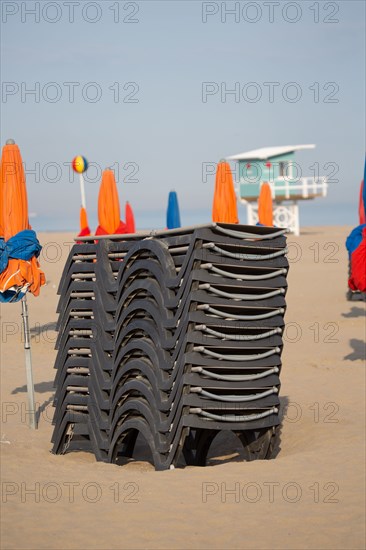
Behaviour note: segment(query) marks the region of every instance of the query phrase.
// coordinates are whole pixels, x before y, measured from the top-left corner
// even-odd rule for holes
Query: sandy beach
[[[29,297],[29,304],[36,400],[40,410],[38,431],[31,431],[27,425],[27,395],[21,327],[20,304],[1,306],[1,471],[2,485],[1,548],[8,549],[205,549],[364,549],[365,541],[365,303],[346,301],[348,261],[344,243],[351,227],[304,227],[301,237],[288,237],[290,266],[281,388],[283,422],[279,450],[274,460],[247,463],[240,460],[240,443],[232,437],[222,437],[212,450],[210,464],[207,468],[189,467],[156,473],[151,464],[142,458],[123,466],[98,463],[90,453],[74,453],[58,456],[51,454],[53,380],[55,356],[57,289],[62,270],[73,241],[73,234],[41,233],[39,239],[43,248],[40,262],[48,280],[39,298]]]

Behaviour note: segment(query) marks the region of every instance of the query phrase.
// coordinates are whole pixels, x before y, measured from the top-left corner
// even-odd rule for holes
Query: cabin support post
[[[285,204],[281,202],[273,202],[273,222],[276,227],[287,228],[296,236],[300,236],[300,230],[299,207],[296,200],[292,204]],[[258,214],[258,203],[252,203],[246,202],[247,212],[247,223],[250,225],[256,225],[259,219]]]

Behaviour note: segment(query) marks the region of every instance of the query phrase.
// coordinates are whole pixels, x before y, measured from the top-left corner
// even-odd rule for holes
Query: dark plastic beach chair
[[[57,454],[79,450],[92,451],[98,460],[118,463],[132,457],[138,434],[142,434],[150,448],[155,468],[159,470],[171,468],[183,455],[187,464],[204,465],[212,442],[220,431],[233,431],[243,444],[245,460],[270,458],[280,420],[279,394],[288,267],[285,231],[272,228],[212,224],[203,226],[126,237],[116,236],[74,246],[66,263],[59,288],[59,311],[55,385],[53,451]]]

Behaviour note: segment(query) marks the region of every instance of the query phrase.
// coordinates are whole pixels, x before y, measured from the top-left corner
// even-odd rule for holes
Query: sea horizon
[[[356,203],[339,204],[339,203],[325,205],[320,202],[309,202],[300,204],[300,227],[323,226],[358,226],[358,209]],[[33,229],[37,232],[51,233],[64,232],[79,232],[79,222],[78,215],[73,216],[69,214],[66,216],[33,216],[30,220]],[[134,210],[137,230],[162,229],[166,229],[166,209],[162,208],[158,210]],[[211,209],[208,208],[185,210],[181,208],[181,223],[182,227],[207,223],[211,223]],[[96,211],[88,211],[89,225],[93,233],[98,224]],[[239,219],[241,224],[247,224],[247,219],[246,210],[245,206],[239,205]]]

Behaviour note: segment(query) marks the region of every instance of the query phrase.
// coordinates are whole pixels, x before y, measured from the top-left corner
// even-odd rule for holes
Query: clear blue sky
[[[174,188],[178,193],[184,222],[184,211],[210,209],[215,177],[202,178],[202,164],[216,162],[224,156],[264,146],[315,143],[318,148],[296,155],[305,175],[311,175],[310,165],[318,161],[321,173],[328,173],[321,167],[330,162],[339,164],[338,182],[331,185],[324,209],[356,206],[359,183],[362,178],[365,148],[365,3],[361,1],[315,2],[243,2],[157,1],[119,2],[109,0],[101,2],[2,2],[1,76],[2,80],[1,142],[12,136],[20,146],[27,171],[36,169],[36,174],[27,173],[30,210],[42,217],[48,214],[63,227],[62,218],[77,219],[80,199],[78,181],[71,182],[66,164],[77,154],[82,154],[102,168],[119,164],[120,174],[118,186],[122,204],[128,199],[137,211],[139,224],[154,211],[165,211],[168,191]],[[87,200],[91,216],[95,216],[99,183],[93,167],[87,187]],[[232,94],[222,98],[220,92],[236,86],[240,93],[239,99]],[[211,81],[213,93],[202,100],[202,86]],[[297,89],[303,95],[297,103],[284,100],[283,93],[293,97]],[[269,101],[269,88],[264,82],[277,82],[273,102]],[[138,166],[134,181],[122,182]],[[251,102],[257,89],[263,94],[257,102]],[[225,8],[240,10],[233,14],[225,13]],[[97,92],[101,96],[98,102],[92,102]],[[37,89],[36,97],[25,91]],[[69,101],[74,85],[74,102]]]

